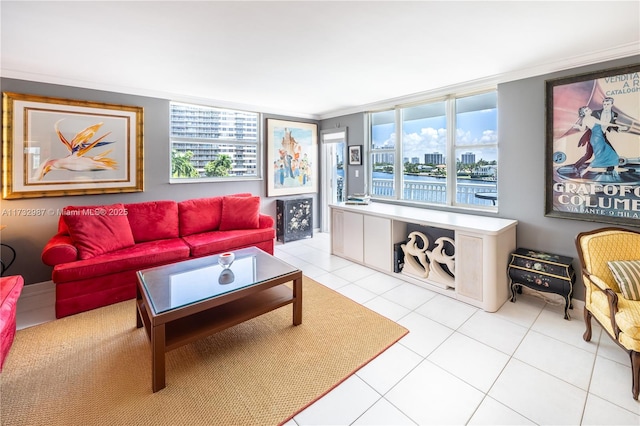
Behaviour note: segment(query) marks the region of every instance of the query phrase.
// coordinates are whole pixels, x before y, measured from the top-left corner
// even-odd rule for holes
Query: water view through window
[[[370,192],[373,196],[402,200],[449,205],[497,206],[498,145],[497,128],[497,96],[496,91],[464,97],[451,97],[441,101],[378,112],[370,114],[371,153]],[[400,138],[396,133],[396,129],[401,129]]]

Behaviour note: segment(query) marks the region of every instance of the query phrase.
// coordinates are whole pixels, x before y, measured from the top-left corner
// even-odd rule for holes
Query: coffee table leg
[[[152,328],[151,338],[152,354],[152,387],[154,393],[166,387],[165,380],[165,325],[161,324]]]
[[[140,307],[141,302],[142,304],[142,298],[139,286],[139,283],[136,288],[137,293],[136,300],[136,326],[137,328],[141,328],[144,324],[143,325],[143,320],[141,316]]]
[[[293,288],[293,294],[294,298],[293,309],[293,325],[298,325],[302,323],[302,278],[294,279]]]

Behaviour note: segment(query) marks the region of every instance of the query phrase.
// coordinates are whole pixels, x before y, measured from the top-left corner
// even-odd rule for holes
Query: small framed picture
[[[349,146],[349,165],[362,165],[362,145],[356,145],[354,146]]]

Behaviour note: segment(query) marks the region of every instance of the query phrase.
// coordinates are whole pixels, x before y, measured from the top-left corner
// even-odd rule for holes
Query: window
[[[427,103],[402,106],[389,110],[369,113],[371,163],[369,188],[373,197],[421,203],[455,206],[493,207],[497,205],[498,142],[497,135],[497,93],[493,91],[485,93],[466,96],[453,96]],[[400,130],[399,138],[396,129]]]
[[[171,170],[171,180],[175,182],[184,179],[236,179],[261,177],[261,170],[259,158],[258,113],[231,110],[172,102],[170,106]]]

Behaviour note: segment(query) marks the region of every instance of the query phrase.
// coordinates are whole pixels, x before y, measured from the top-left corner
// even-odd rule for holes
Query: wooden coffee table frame
[[[154,393],[166,387],[165,372],[165,353],[182,346],[289,304],[293,304],[293,325],[302,324],[302,272],[299,270],[294,272],[281,276],[225,294],[155,315],[151,306],[149,296],[143,287],[139,276],[137,288],[137,328],[144,327],[151,341],[152,357],[152,388]],[[292,289],[283,284],[293,282]]]

